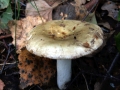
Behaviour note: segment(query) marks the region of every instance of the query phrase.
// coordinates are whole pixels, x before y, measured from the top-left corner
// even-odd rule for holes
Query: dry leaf
[[[51,6],[57,1],[66,2],[68,0],[43,0],[47,2],[45,3],[47,3]]]
[[[110,13],[107,15],[113,18],[113,19],[117,19],[118,14],[119,10],[118,12],[118,7],[115,3],[111,1],[108,1],[105,3],[104,4],[101,8],[102,10],[106,10]]]
[[[71,3],[75,8],[76,15],[78,18],[77,19],[81,20],[86,16],[88,12],[86,7],[84,6],[86,5],[82,5],[86,3],[86,0],[74,0],[75,2],[76,3]]]
[[[0,90],[4,90],[3,89],[5,85],[4,82],[0,79]]]
[[[5,34],[10,34],[10,31],[6,29],[2,30],[1,28],[0,30],[0,35]]]
[[[111,27],[108,22],[101,22],[103,23],[98,23],[98,25],[102,25],[110,30],[111,30]]]
[[[86,3],[86,0],[74,0],[75,2],[76,7],[77,6],[81,6],[81,5]]]
[[[51,6],[57,1],[55,0],[43,0],[47,2],[45,3],[47,3]]]
[[[53,8],[54,8],[57,6],[62,2],[59,0],[54,3],[52,6],[50,6],[44,0],[32,1],[32,2],[27,3],[27,5],[26,5],[26,10],[25,10],[26,16],[36,16],[36,15],[39,15],[40,12],[41,17],[43,17],[44,19],[46,19],[46,20],[52,20],[52,10],[53,10]],[[32,6],[32,4],[34,5],[34,7]],[[37,9],[35,8],[34,7],[37,7]],[[35,6],[35,4],[37,5]],[[39,14],[38,11],[39,11]],[[31,3],[33,3],[31,4]],[[38,11],[37,10],[38,9]]]
[[[43,0],[34,1],[27,3],[25,12],[26,12],[26,16],[36,16],[36,15],[39,15],[39,13],[40,13],[41,16],[44,16],[45,19],[48,19],[49,17],[47,17],[49,14],[51,14],[52,11],[52,8],[44,1]],[[37,6],[38,10],[40,11],[39,13],[38,12],[36,8],[33,8]],[[32,4],[34,5],[34,7],[32,6]],[[35,4],[37,5],[35,6]],[[31,3],[33,3],[31,4]],[[34,3],[36,3],[34,4]]]
[[[75,6],[75,10],[77,19],[82,20],[88,13],[88,12],[85,6],[83,5],[79,6]]]
[[[68,19],[73,20],[78,19],[76,20],[81,20],[86,16],[88,12],[86,8],[82,5],[79,7],[75,6],[70,3],[66,3],[68,4],[60,5],[56,8],[54,10],[53,19],[55,20],[57,20],[60,19],[58,20],[62,19],[63,20]]]
[[[21,49],[21,48],[25,47],[26,35],[27,33],[33,29],[33,27],[35,27],[37,25],[42,23],[42,21],[40,17],[38,16],[35,17],[31,16],[27,16],[26,18],[19,20],[16,22],[17,26],[17,28],[16,28],[15,23],[15,21],[13,21],[9,22],[9,25],[8,25],[12,34],[13,40],[12,44],[13,43],[15,45],[16,45],[17,51],[17,53],[20,53]],[[16,29],[16,33],[15,32],[15,27]],[[16,39],[15,37],[15,33],[16,35]],[[43,20],[44,22],[46,21],[44,20]],[[16,40],[16,44],[15,43]]]
[[[67,20],[65,19],[75,20],[76,19],[75,8],[74,6],[69,3],[62,5],[60,5],[56,8],[54,9],[53,18],[55,20],[62,20],[60,19],[64,20],[62,19]]]
[[[19,66],[20,72],[20,87],[23,89],[28,86],[30,86],[34,84],[37,85],[35,84],[39,84],[41,86],[46,85],[50,82],[51,78],[55,75],[56,69],[55,61],[50,59],[39,57],[32,54],[25,49],[27,48],[23,48],[21,52],[18,57],[19,61],[18,68]]]

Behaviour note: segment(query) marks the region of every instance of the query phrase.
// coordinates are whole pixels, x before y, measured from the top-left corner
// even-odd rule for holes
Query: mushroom
[[[59,89],[64,89],[66,88],[66,84],[71,80],[71,63],[72,59],[75,59],[80,57],[89,55],[95,51],[100,48],[100,47],[103,43],[103,32],[100,27],[94,24],[88,22],[84,22],[75,20],[52,20],[54,21],[49,21],[40,25],[36,26],[32,31],[28,33],[26,42],[26,46],[27,50],[36,55],[46,57],[52,59],[56,59],[57,61],[57,82]]]

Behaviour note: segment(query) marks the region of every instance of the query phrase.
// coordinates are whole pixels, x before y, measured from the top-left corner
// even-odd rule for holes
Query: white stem
[[[66,89],[66,85],[71,79],[71,71],[72,73],[71,66],[71,60],[66,59],[64,60],[57,60],[57,84],[59,88],[59,89],[64,90],[62,89]]]

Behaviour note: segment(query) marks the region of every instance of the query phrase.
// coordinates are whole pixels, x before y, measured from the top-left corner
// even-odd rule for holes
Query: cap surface
[[[88,55],[97,50],[103,43],[103,33],[100,27],[94,24],[89,23],[87,22],[83,22],[75,20],[52,20],[54,21],[49,21],[45,23],[39,25],[34,28],[33,29],[32,31],[28,33],[26,42],[26,46],[27,50],[36,55],[46,57],[53,59],[73,59],[78,58],[83,56]]]

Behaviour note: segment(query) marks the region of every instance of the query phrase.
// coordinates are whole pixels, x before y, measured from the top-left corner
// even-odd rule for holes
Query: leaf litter
[[[34,55],[29,52],[28,52],[26,48],[23,48],[21,51],[21,52],[18,57],[19,61],[18,68],[19,66],[20,72],[20,87],[23,89],[34,84],[35,85],[45,86],[46,85],[47,87],[48,83],[50,86],[50,81],[52,78],[53,77],[54,77],[56,70],[55,61],[51,60],[47,58],[39,57]]]

